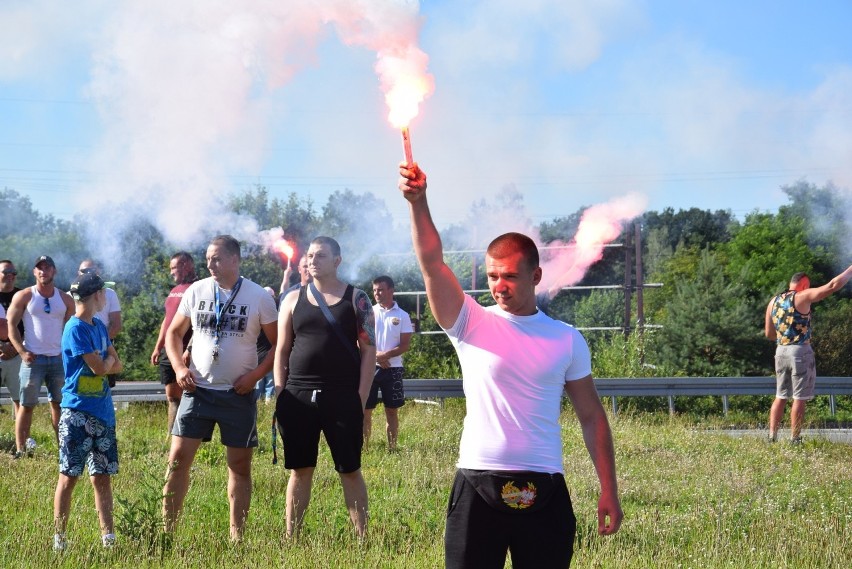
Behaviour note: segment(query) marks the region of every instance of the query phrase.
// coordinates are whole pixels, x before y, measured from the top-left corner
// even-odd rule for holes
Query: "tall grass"
[[[236,546],[228,544],[227,476],[223,448],[217,441],[202,446],[194,465],[183,516],[172,549],[154,553],[123,534],[114,550],[101,549],[91,485],[82,479],[75,490],[68,528],[69,549],[63,556],[52,553],[52,499],[57,475],[56,446],[44,406],[37,408],[33,431],[40,445],[34,458],[14,461],[9,453],[0,455],[0,520],[0,567],[281,567],[443,567],[444,510],[453,472],[464,409],[462,400],[449,400],[443,408],[409,403],[401,411],[400,451],[388,454],[378,409],[372,444],[364,456],[364,473],[370,493],[370,536],[364,544],[355,539],[344,507],[340,483],[325,449],[321,454],[303,534],[297,543],[283,539],[286,470],[270,463],[270,407],[260,404],[261,447],[255,455],[253,501],[244,541]],[[661,414],[621,414],[612,420],[625,521],[619,534],[603,539],[596,535],[597,481],[570,408],[563,416],[566,475],[579,522],[573,567],[846,567],[852,555],[852,446],[808,439],[801,448],[782,443],[768,445],[759,437],[732,438],[724,434],[722,418],[699,424],[688,419]],[[144,499],[147,477],[165,475],[165,405],[135,404],[117,414],[122,471],[114,479],[114,494],[130,503]],[[12,431],[11,413],[0,414],[0,434]]]

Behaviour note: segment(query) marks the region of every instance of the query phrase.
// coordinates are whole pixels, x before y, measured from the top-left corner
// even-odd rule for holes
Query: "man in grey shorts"
[[[814,354],[810,342],[812,336],[811,317],[811,305],[824,299],[843,287],[852,277],[852,264],[846,270],[821,287],[811,289],[809,277],[804,273],[797,273],[792,276],[787,291],[777,295],[770,301],[766,309],[764,331],[766,337],[776,341],[775,365],[777,386],[776,397],[769,413],[769,442],[776,442],[778,427],[785,413],[787,399],[793,399],[791,414],[791,443],[801,444],[801,429],[808,400],[813,400],[816,374]]]
[[[253,449],[257,444],[255,384],[272,369],[274,354],[273,350],[259,363],[255,344],[262,330],[273,345],[277,339],[277,311],[273,298],[260,286],[240,276],[240,243],[229,235],[221,235],[211,241],[206,251],[207,266],[212,276],[195,282],[184,293],[177,311],[166,333],[165,346],[183,394],[173,426],[167,479],[163,492],[163,512],[166,531],[173,532],[189,486],[191,468],[194,457],[202,442],[211,440],[214,428],[218,423],[222,443],[227,447],[228,491],[230,506],[230,537],[233,542],[241,539],[251,500],[251,464]],[[191,326],[193,333],[193,342],[189,366],[183,362],[183,337]]]

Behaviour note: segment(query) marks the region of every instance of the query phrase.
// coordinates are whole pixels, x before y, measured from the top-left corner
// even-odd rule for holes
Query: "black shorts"
[[[176,375],[168,357],[165,349],[161,349],[159,357],[159,375],[161,384],[166,385],[176,382]]]
[[[377,367],[375,373],[374,378],[366,404],[366,409],[374,409],[377,405],[379,399],[378,394],[380,388],[382,395],[381,400],[386,408],[398,408],[404,405],[405,401],[403,381],[404,369],[400,367],[383,368]]]
[[[562,474],[514,473],[507,479],[501,477],[495,490],[498,502],[503,492],[505,504],[490,505],[477,490],[460,469],[456,474],[449,500],[445,537],[445,556],[447,569],[474,567],[481,569],[500,569],[504,567],[507,550],[511,555],[514,569],[532,569],[567,568],[571,560],[576,530],[576,521],[568,490]],[[524,505],[529,487],[527,475],[549,477],[549,493],[535,509]],[[512,481],[512,487],[507,488],[507,481]],[[481,471],[467,471],[487,475]],[[543,490],[543,483],[537,486]]]
[[[279,394],[276,403],[276,416],[283,443],[285,468],[292,469],[315,467],[317,463],[320,432],[324,434],[329,447],[336,470],[340,473],[352,473],[361,468],[361,452],[363,444],[363,413],[360,396],[356,390],[325,390],[301,389],[288,387]]]

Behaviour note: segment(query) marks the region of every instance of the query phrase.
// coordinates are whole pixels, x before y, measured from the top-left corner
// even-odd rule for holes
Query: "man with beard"
[[[14,294],[7,316],[10,341],[21,356],[22,362],[20,375],[21,389],[20,411],[16,419],[16,459],[36,446],[30,438],[33,411],[38,402],[39,394],[42,384],[47,388],[53,426],[58,440],[58,426],[64,379],[64,370],[61,355],[61,341],[64,325],[75,312],[74,299],[54,285],[56,266],[51,256],[42,255],[35,262],[33,272],[37,284]],[[25,337],[21,336],[17,324],[24,321]]]

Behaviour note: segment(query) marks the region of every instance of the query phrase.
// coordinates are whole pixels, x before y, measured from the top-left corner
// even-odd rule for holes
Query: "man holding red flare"
[[[424,279],[429,302],[436,321],[446,331],[458,354],[462,369],[467,412],[462,433],[457,471],[449,502],[445,538],[446,568],[503,568],[508,550],[515,569],[568,567],[572,556],[576,522],[563,473],[561,430],[559,419],[562,393],[567,393],[580,423],[586,445],[600,481],[601,493],[598,504],[598,533],[605,535],[617,532],[623,517],[618,495],[613,443],[609,424],[592,379],[590,353],[583,336],[573,327],[544,315],[536,306],[535,288],[542,276],[537,247],[529,237],[515,232],[499,236],[487,247],[486,266],[489,288],[497,306],[485,308],[464,293],[455,275],[443,260],[442,243],[432,219],[426,199],[426,176],[416,163],[401,163],[399,188],[410,205],[413,244]]]

